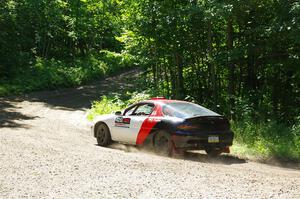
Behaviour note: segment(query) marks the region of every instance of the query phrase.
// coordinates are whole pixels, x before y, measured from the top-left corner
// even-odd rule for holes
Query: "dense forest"
[[[166,0],[162,1],[152,0],[129,0],[125,1],[113,0],[7,0],[0,2],[0,95],[5,95],[39,89],[46,89],[67,86],[78,85],[95,78],[134,66],[144,67],[148,71],[147,80],[148,86],[158,94],[173,98],[191,100],[209,107],[228,116],[233,120],[259,122],[264,127],[270,123],[278,125],[267,130],[271,134],[277,131],[276,138],[287,136],[300,151],[300,107],[300,2],[296,0],[251,0],[247,1],[235,0]],[[281,131],[282,125],[294,129]],[[257,135],[249,133],[249,137]]]
[[[122,26],[120,17],[122,8],[121,4],[116,1],[100,1],[96,0],[90,1],[79,0],[73,1],[69,0],[65,1],[61,0],[12,0],[10,1],[0,1],[0,95],[5,95],[13,93],[20,93],[33,90],[55,88],[63,86],[69,86],[78,85],[90,80],[132,65],[131,60],[131,56],[119,53],[123,48],[123,44],[116,39],[122,32]]]

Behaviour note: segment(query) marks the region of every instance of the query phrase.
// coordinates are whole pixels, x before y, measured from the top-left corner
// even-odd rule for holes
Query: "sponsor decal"
[[[115,122],[116,123],[122,123],[123,119],[123,117],[116,117]]]
[[[126,124],[130,124],[130,118],[123,118],[123,123]]]
[[[131,118],[130,120],[130,118],[116,117],[115,120],[115,126],[118,127],[129,128]]]

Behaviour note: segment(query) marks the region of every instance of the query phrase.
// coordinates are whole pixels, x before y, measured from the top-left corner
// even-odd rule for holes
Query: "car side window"
[[[137,105],[136,105],[132,107],[126,110],[125,109],[124,116],[127,116],[132,115],[133,111],[137,108]]]
[[[152,104],[144,104],[142,105],[141,105],[136,109],[135,110],[132,114],[133,115],[150,115],[152,112],[154,108],[154,105]]]
[[[167,105],[164,105],[162,109],[162,111],[165,116],[176,117],[180,118],[184,118],[184,115],[175,109]]]

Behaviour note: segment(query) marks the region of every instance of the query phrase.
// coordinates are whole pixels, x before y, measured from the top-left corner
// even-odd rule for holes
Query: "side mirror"
[[[122,115],[122,112],[121,111],[117,111],[116,110],[115,115]]]

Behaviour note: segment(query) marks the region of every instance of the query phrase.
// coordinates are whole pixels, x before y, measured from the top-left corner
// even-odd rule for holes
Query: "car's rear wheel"
[[[175,152],[175,146],[172,140],[171,141],[171,136],[164,131],[159,131],[155,133],[154,141],[154,145],[155,151],[159,154],[163,155],[172,156]]]
[[[111,142],[111,137],[110,132],[106,124],[102,123],[101,122],[98,126],[97,124],[96,132],[96,136],[98,145],[101,146],[106,146],[110,144]]]
[[[223,151],[222,149],[218,149],[210,148],[211,149],[207,149],[205,150],[208,156],[213,157],[219,156]]]

